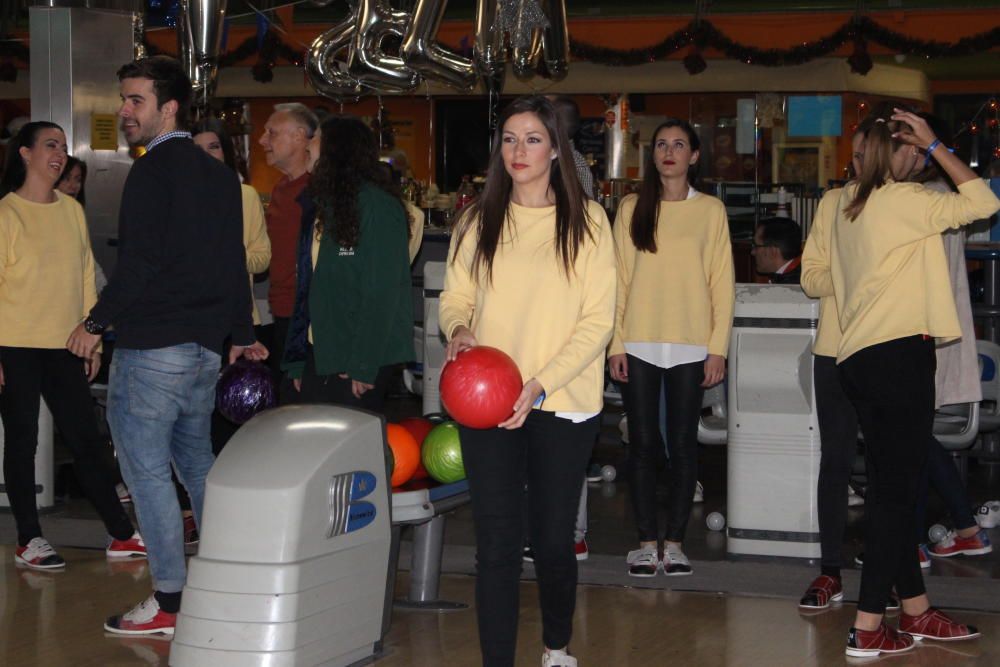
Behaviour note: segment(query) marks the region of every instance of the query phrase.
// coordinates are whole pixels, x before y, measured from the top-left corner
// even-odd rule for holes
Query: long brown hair
[[[864,156],[861,173],[856,178],[858,185],[853,199],[844,210],[849,220],[853,221],[859,216],[872,192],[883,186],[892,176],[892,159],[895,152],[905,144],[894,138],[893,134],[902,131],[913,131],[908,124],[891,119],[892,111],[891,104],[885,103],[871,115],[872,123],[866,134]]]
[[[543,96],[532,95],[516,99],[504,109],[497,124],[484,187],[481,195],[466,208],[457,225],[455,247],[459,246],[466,233],[476,233],[478,238],[472,265],[472,275],[485,277],[487,283],[491,282],[494,257],[510,217],[510,199],[513,186],[512,179],[505,169],[502,153],[503,127],[512,116],[523,113],[533,113],[545,127],[558,158],[551,163],[549,186],[555,195],[556,205],[555,241],[557,254],[568,277],[571,273],[580,248],[586,237],[593,238],[592,223],[586,208],[586,199],[576,173],[568,138],[552,103]]]
[[[638,250],[653,253],[657,253],[656,237],[659,207],[663,189],[662,181],[655,160],[655,149],[651,148],[644,166],[644,176],[631,220],[630,233],[633,242]],[[694,129],[688,122],[674,118],[669,118],[659,125],[652,134],[654,145],[661,130],[677,127],[683,130],[687,136],[692,152],[700,151],[700,140]],[[697,176],[699,162],[688,166],[688,185],[693,184]]]
[[[359,195],[364,184],[369,183],[379,188],[398,201],[406,220],[409,214],[402,202],[398,187],[378,160],[378,144],[371,129],[356,116],[330,116],[322,122],[320,155],[307,189],[315,202],[317,216],[315,225],[316,235],[330,234],[343,247],[358,247],[361,231],[361,212],[359,208]],[[410,230],[407,223],[405,231],[409,237]]]

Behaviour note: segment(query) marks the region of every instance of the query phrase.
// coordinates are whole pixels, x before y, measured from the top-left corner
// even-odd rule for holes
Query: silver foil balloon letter
[[[419,75],[405,64],[401,57],[387,55],[382,49],[382,40],[392,34],[402,39],[406,31],[410,18],[408,13],[394,10],[383,0],[360,0],[357,15],[357,31],[349,63],[349,72],[365,86],[381,92],[407,92],[412,90],[419,84]]]
[[[401,48],[401,55],[406,64],[425,78],[439,81],[451,87],[461,90],[471,90],[476,84],[476,72],[471,60],[458,56],[434,43],[448,0],[416,0],[408,30]]]
[[[497,0],[477,0],[476,7],[474,57],[477,68],[486,85],[487,90],[494,91],[502,90],[505,73],[506,53],[504,47],[504,32],[497,24]]]
[[[196,98],[206,99],[211,95],[215,85],[223,20],[226,12],[227,0],[181,0],[178,24],[178,42],[180,58],[192,83],[192,87]]]
[[[356,11],[341,23],[318,36],[313,42],[305,57],[305,72],[315,90],[321,95],[343,102],[356,101],[363,93],[362,87],[359,81],[347,71],[356,30]]]
[[[564,78],[567,74],[569,58],[569,36],[565,0],[543,0],[543,7],[548,18],[549,24],[542,32],[542,46],[544,63],[549,77],[556,80]]]

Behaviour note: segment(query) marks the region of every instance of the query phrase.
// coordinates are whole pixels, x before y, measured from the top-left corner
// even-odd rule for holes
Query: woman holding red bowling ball
[[[510,356],[521,371],[523,386],[506,419],[493,429],[461,428],[462,453],[469,481],[477,544],[477,608],[483,664],[489,667],[508,667],[514,664],[523,540],[523,496],[527,486],[529,537],[535,551],[543,629],[544,667],[574,667],[578,662],[568,654],[578,568],[574,553],[574,524],[583,475],[597,434],[603,402],[603,355],[613,328],[615,291],[613,239],[603,208],[585,197],[575,172],[569,139],[550,101],[540,96],[520,97],[505,108],[499,120],[482,195],[465,209],[453,236],[440,308],[441,329],[448,339],[447,356],[449,362],[476,344],[496,347]]]
[[[640,192],[622,200],[614,231],[618,262],[617,316],[615,334],[609,349],[610,376],[621,385],[627,415],[630,447],[627,471],[638,532],[639,547],[626,556],[629,576],[653,577],[661,570],[668,576],[690,575],[693,571],[682,547],[697,481],[697,429],[704,389],[723,381],[734,307],[734,273],[726,209],[720,200],[696,191],[692,185],[700,154],[699,138],[689,123],[669,118],[656,129]],[[661,395],[666,399],[666,445],[669,449],[670,498],[662,559],[658,550],[657,469],[665,448],[659,425]]]

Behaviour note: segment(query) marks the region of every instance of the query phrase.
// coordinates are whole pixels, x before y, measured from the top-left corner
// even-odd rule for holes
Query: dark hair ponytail
[[[37,140],[39,132],[44,129],[55,129],[63,131],[59,125],[46,121],[33,121],[25,124],[14,138],[7,144],[7,152],[2,179],[0,179],[0,198],[19,189],[24,183],[27,174],[25,163],[19,152],[22,147],[33,148]]]
[[[633,242],[638,250],[653,253],[657,251],[656,240],[659,206],[662,195],[663,186],[655,160],[655,144],[661,130],[677,127],[684,131],[687,136],[692,153],[700,150],[700,139],[692,126],[686,121],[674,118],[669,118],[659,125],[653,133],[653,144],[644,165],[644,176],[639,192],[638,199],[631,220],[630,234]],[[688,183],[693,186],[698,172],[698,161],[688,167]]]

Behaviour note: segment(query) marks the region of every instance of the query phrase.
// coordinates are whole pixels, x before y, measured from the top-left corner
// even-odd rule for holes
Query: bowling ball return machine
[[[365,664],[380,653],[389,625],[402,526],[414,526],[411,581],[408,597],[398,603],[406,608],[442,611],[464,606],[437,600],[445,513],[469,501],[466,481],[445,485],[433,483],[405,488],[393,494],[389,486],[384,420],[379,415],[335,406],[299,405],[264,412],[247,423],[231,440],[208,476],[199,553],[189,561],[189,572],[168,664],[178,667],[342,667]]]
[[[816,559],[821,556],[816,494],[820,457],[820,438],[813,385],[813,360],[812,349],[818,318],[818,301],[807,297],[797,285],[740,284],[736,286],[735,314],[729,353],[728,418],[727,552],[732,556],[770,556]]]

